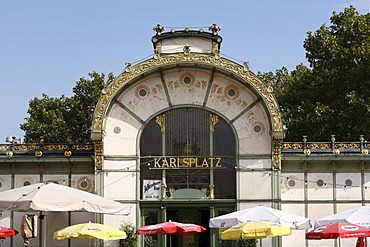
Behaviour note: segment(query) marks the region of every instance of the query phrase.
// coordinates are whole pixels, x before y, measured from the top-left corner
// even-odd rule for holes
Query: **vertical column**
[[[101,171],[103,168],[103,146],[102,141],[94,141],[95,155],[95,188],[96,194],[100,196],[104,196],[104,189],[100,189],[104,187],[104,180],[103,182],[104,177],[102,172]],[[103,223],[104,215],[100,214],[95,214],[95,221],[98,223]]]
[[[156,123],[161,127],[162,141],[162,156],[166,156],[166,144],[165,125],[165,114],[163,114],[156,117]],[[164,200],[167,198],[166,194],[167,190],[166,175],[166,169],[162,169],[162,198],[160,199]],[[161,218],[162,222],[166,222],[167,220],[167,213],[166,208],[165,206],[161,206]],[[164,246],[167,246],[167,239],[165,234],[162,234],[162,243],[164,243]]]
[[[279,138],[274,139],[273,143],[272,164],[272,200],[273,208],[280,209],[281,209],[281,188],[280,184],[281,170],[281,148],[282,136],[274,136]],[[272,239],[272,243],[274,247],[280,247],[282,246],[282,242],[281,237],[277,237]]]
[[[218,116],[216,115],[210,114],[210,156],[213,156],[214,154],[213,146],[214,142],[213,141],[214,129],[215,125],[219,122]],[[214,186],[215,188],[214,181],[214,174],[213,167],[211,167],[210,170],[210,186],[209,184],[210,190],[210,198],[211,200],[214,199]]]
[[[163,114],[156,117],[156,123],[161,127],[162,139],[162,156],[165,156],[166,154],[166,148],[165,129],[165,114]],[[163,169],[162,172],[162,200],[166,199],[167,184],[166,183],[166,169]]]
[[[214,144],[213,137],[214,133],[214,129],[215,125],[219,122],[218,116],[211,114],[210,115],[210,156],[213,156],[214,154],[214,149],[213,151]],[[213,200],[214,198],[214,186],[215,188],[214,181],[214,174],[213,167],[211,167],[209,173],[210,171],[210,186],[209,184],[210,190],[210,199]],[[216,233],[215,229],[211,229],[210,238],[211,246],[216,246],[217,243],[216,238]],[[215,217],[215,211],[214,206],[211,206],[210,209],[210,216],[211,218]]]

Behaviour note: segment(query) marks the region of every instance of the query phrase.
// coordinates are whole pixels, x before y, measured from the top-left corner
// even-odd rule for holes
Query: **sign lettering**
[[[187,157],[183,158],[175,157],[157,157],[159,158],[154,158],[154,160],[150,163],[148,163],[149,167],[153,169],[168,168],[168,169],[175,168],[221,168],[222,166],[220,157]]]

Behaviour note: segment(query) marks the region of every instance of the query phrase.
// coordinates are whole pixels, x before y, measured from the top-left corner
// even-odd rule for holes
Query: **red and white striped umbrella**
[[[7,237],[12,237],[18,234],[18,231],[13,229],[1,226],[0,227],[0,239],[5,239]]]
[[[167,222],[157,224],[144,226],[136,230],[136,234],[141,235],[156,235],[161,233],[161,232],[165,234],[174,234],[178,233],[182,235],[187,234],[201,233],[202,232],[207,230],[207,229],[201,226],[195,224],[187,223],[182,223],[171,221]],[[170,246],[172,246],[171,239],[170,237]]]

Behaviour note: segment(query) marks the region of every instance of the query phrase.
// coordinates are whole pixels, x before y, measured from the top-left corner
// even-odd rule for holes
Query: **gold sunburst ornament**
[[[234,99],[238,98],[239,96],[239,88],[237,86],[233,85],[229,85],[225,87],[224,92],[224,97],[225,97],[231,100]]]
[[[13,156],[14,155],[13,151],[9,150],[7,151],[6,152],[6,156],[10,157],[9,158]]]
[[[142,98],[150,94],[150,88],[146,85],[140,85],[136,87],[135,92],[135,96],[138,98]]]
[[[93,182],[91,178],[87,177],[79,177],[81,178],[77,179],[76,183],[76,187],[81,190],[87,191],[88,192],[92,192],[93,186]]]
[[[190,87],[194,85],[195,81],[195,77],[193,73],[189,72],[185,72],[181,74],[179,78],[179,82],[187,86],[188,87]]]

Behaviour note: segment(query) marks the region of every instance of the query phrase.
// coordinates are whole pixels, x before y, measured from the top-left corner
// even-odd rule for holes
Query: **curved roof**
[[[271,120],[272,138],[281,140],[283,137],[283,126],[281,114],[278,104],[269,87],[262,82],[259,78],[245,67],[224,58],[220,57],[216,54],[188,53],[184,51],[172,54],[165,54],[142,62],[132,67],[128,66],[123,73],[116,78],[112,83],[102,90],[102,95],[97,105],[94,113],[92,129],[92,140],[98,141],[102,139],[103,125],[103,121],[112,102],[124,88],[138,80],[160,70],[175,67],[197,67],[204,68],[223,73],[236,79],[255,92],[262,100],[263,104],[267,110]]]

